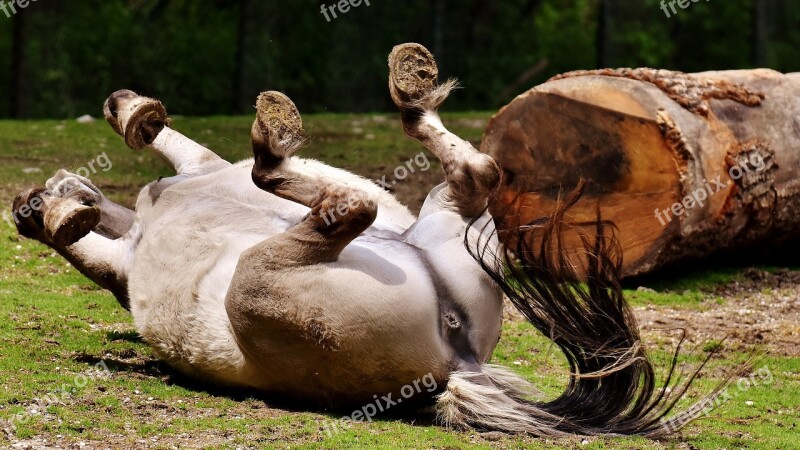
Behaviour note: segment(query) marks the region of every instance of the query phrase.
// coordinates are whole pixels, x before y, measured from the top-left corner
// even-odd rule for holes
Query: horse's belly
[[[160,357],[186,374],[213,378],[217,382],[228,384],[241,384],[250,377],[251,373],[231,331],[230,323],[225,308],[224,301],[240,255],[244,250],[267,237],[261,234],[208,235],[204,233],[192,233],[169,238],[156,236],[141,242],[130,274],[128,283],[132,314],[138,331]]]
[[[291,224],[244,218],[210,228],[216,218],[208,217],[190,224],[177,220],[147,234],[139,245],[129,281],[132,312],[139,332],[161,357],[183,372],[213,378],[222,383],[248,385],[268,389],[284,382],[272,380],[268,373],[292,356],[268,339],[260,340],[263,357],[245,359],[233,334],[225,305],[225,299],[241,255],[247,249],[287,228]],[[330,313],[320,324],[336,330],[349,350],[340,354],[346,361],[337,361],[336,368],[345,369],[336,379],[341,383],[359,385],[365,377],[385,382],[387,373],[404,376],[396,367],[410,368],[409,362],[418,362],[420,367],[446,371],[447,351],[439,336],[436,292],[431,283],[426,268],[417,259],[416,250],[384,232],[380,238],[368,234],[357,239],[344,250],[337,262],[288,271],[281,281],[293,291],[286,294],[296,304],[329,309]],[[300,380],[301,376],[292,376],[288,379]],[[268,367],[257,367],[263,362]]]
[[[263,298],[252,299],[261,303],[248,305],[245,330],[238,339],[249,359],[259,366],[261,389],[292,394],[309,399],[329,398],[335,394],[343,401],[363,400],[376,393],[387,393],[428,375],[440,381],[449,373],[452,351],[441,337],[441,320],[436,289],[425,266],[418,256],[418,250],[401,242],[365,238],[345,248],[338,262],[284,270],[265,277]],[[239,320],[234,316],[234,328]]]

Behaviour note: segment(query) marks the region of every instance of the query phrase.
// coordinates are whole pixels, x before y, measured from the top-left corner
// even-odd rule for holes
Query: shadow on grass
[[[239,402],[253,399],[264,402],[266,407],[298,413],[317,413],[327,416],[330,421],[338,421],[365,407],[368,403],[333,407],[318,399],[313,401],[303,400],[276,393],[268,393],[249,388],[237,388],[214,385],[188,376],[174,369],[164,362],[154,358],[149,354],[143,355],[133,349],[115,351],[99,356],[83,352],[78,353],[72,358],[77,362],[86,364],[93,367],[103,362],[111,372],[124,373],[137,377],[157,378],[167,385],[175,385],[195,393],[203,393],[213,397],[224,397]],[[430,407],[434,404],[433,397],[442,391],[438,390],[430,394],[424,393],[414,400],[408,399],[408,403],[398,404],[372,418],[374,422],[393,422],[398,421],[409,424],[431,426],[436,424],[435,414]],[[110,332],[107,334],[132,342],[143,342],[138,334],[131,332]]]
[[[774,247],[768,250],[749,248],[751,249],[731,250],[717,253],[709,257],[672,264],[648,274],[627,278],[622,281],[623,287],[627,289],[635,289],[640,286],[645,286],[660,292],[665,291],[713,291],[719,287],[742,279],[744,273],[753,269],[773,273],[783,270],[800,271],[800,240],[783,244],[780,253],[776,253]]]
[[[112,331],[108,332],[106,336],[109,341],[124,341],[137,344],[143,344],[145,343],[139,334],[136,331],[130,330],[122,332],[116,331]]]

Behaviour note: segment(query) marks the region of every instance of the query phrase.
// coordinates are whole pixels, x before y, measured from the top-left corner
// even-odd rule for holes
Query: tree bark
[[[598,205],[603,219],[614,223],[623,254],[623,276],[639,275],[671,263],[709,255],[718,251],[775,245],[800,235],[800,179],[796,170],[800,161],[800,102],[800,74],[784,75],[767,69],[691,74],[647,69],[620,69],[569,73],[559,76],[515,99],[490,121],[481,149],[495,157],[504,171],[503,186],[489,208],[502,229],[520,223],[527,223],[554,210],[558,201],[585,179],[590,182],[582,199],[571,209],[566,220],[577,224],[595,221]],[[565,237],[566,250],[573,255],[581,241],[575,236]],[[501,240],[514,238],[501,232]]]

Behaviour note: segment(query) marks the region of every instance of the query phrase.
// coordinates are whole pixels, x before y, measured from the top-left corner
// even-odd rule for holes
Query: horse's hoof
[[[419,107],[421,102],[437,88],[438,68],[434,57],[422,44],[408,43],[394,47],[389,57],[390,76],[389,81],[390,93],[395,103],[400,107],[409,108]]]
[[[101,219],[100,209],[95,205],[76,205],[74,201],[58,201],[50,205],[45,214],[44,225],[45,233],[49,240],[58,247],[65,248],[77,242],[86,236],[97,227]]]
[[[270,155],[285,158],[290,156],[304,143],[304,133],[302,119],[298,110],[293,102],[284,94],[274,91],[260,93],[256,105],[257,117],[252,130],[253,147],[258,158],[260,151],[267,151]]]
[[[104,114],[107,121],[117,133],[124,137],[126,143],[131,149],[138,150],[152,144],[164,127],[171,125],[165,108],[161,102],[157,100],[141,96],[129,90],[120,90],[109,96],[104,105]]]

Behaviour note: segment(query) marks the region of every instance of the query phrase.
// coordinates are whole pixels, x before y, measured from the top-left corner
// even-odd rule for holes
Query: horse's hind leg
[[[447,182],[431,191],[420,214],[420,219],[405,237],[408,242],[425,251],[425,257],[432,274],[436,274],[437,290],[451,294],[439,298],[439,306],[445,318],[442,337],[453,350],[452,364],[457,370],[451,374],[448,388],[471,388],[489,395],[487,405],[502,405],[512,402],[498,387],[505,384],[498,371],[485,368],[484,364],[491,356],[501,331],[503,302],[502,293],[470,255],[464,245],[464,236],[468,230],[466,218],[478,220],[470,241],[493,245],[497,244],[489,233],[479,236],[491,219],[486,212],[489,196],[499,183],[501,171],[494,160],[445,128],[437,111],[456,84],[452,81],[437,85],[438,69],[433,56],[420,44],[404,44],[394,48],[389,58],[390,75],[389,85],[392,98],[401,111],[404,131],[410,136],[418,140],[441,160]],[[469,380],[469,384],[460,382],[461,376]],[[441,415],[450,420],[445,410]],[[453,398],[449,391],[444,398]],[[440,406],[447,403],[440,399]]]
[[[303,143],[302,121],[296,108],[289,98],[279,92],[267,92],[260,95],[257,104],[257,116],[251,132],[255,161],[252,173],[253,180],[258,187],[281,197],[307,206],[312,209],[304,221],[288,230],[282,239],[278,239],[274,245],[287,245],[295,247],[290,253],[284,253],[297,261],[284,261],[288,264],[311,264],[336,260],[346,245],[372,224],[377,214],[377,201],[373,194],[348,184],[322,171],[310,170],[305,161],[290,157]]]
[[[140,96],[130,90],[121,90],[112,94],[104,103],[104,112],[106,119],[115,131],[122,136],[129,147],[136,150],[149,147],[159,156],[174,167],[178,175],[195,176],[216,171],[231,165],[216,154],[169,127],[170,122],[163,104],[157,100]]]
[[[479,216],[487,206],[489,196],[499,183],[501,170],[491,157],[478,151],[468,142],[460,138],[445,128],[437,111],[455,86],[455,82],[449,81],[441,86],[437,84],[438,70],[435,60],[428,50],[418,44],[404,44],[394,48],[389,58],[390,73],[389,86],[394,103],[401,109],[404,130],[408,135],[420,141],[441,160],[448,185],[436,194],[440,208],[452,210],[465,217]]]
[[[284,95],[276,92],[267,92],[259,97],[257,105],[258,116],[252,128],[253,150],[256,158],[251,177],[261,189],[311,208],[309,214],[298,224],[251,247],[241,254],[226,297],[226,309],[239,345],[250,360],[267,374],[261,382],[280,379],[279,386],[301,395],[316,390],[316,386],[298,386],[298,380],[286,379],[287,374],[305,373],[313,369],[313,361],[338,350],[340,337],[328,303],[331,295],[310,295],[301,285],[309,281],[321,264],[336,261],[343,249],[375,220],[377,212],[375,201],[367,193],[326,175],[324,171],[309,170],[304,161],[291,156],[303,142],[302,123],[294,104]],[[264,363],[266,357],[280,353],[280,358]],[[337,368],[325,368],[326,372]]]

